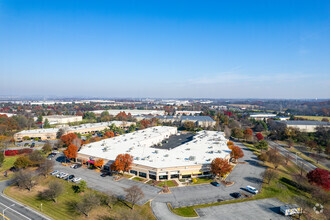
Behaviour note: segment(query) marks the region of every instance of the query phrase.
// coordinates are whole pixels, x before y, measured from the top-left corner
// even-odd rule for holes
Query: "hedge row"
[[[5,156],[13,156],[23,154],[28,154],[32,152],[34,150],[27,148],[25,149],[13,150],[9,150],[5,151]]]

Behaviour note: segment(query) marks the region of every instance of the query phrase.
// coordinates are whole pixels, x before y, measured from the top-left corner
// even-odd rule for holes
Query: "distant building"
[[[133,116],[140,115],[164,115],[165,112],[162,110],[149,110],[127,109],[114,109],[110,110],[99,110],[91,111],[97,115],[100,115],[102,112],[107,111],[110,113],[108,114],[115,116],[121,112],[125,112],[126,114],[130,114],[129,113]]]
[[[209,127],[213,127],[216,125],[216,121],[211,118],[212,117],[206,116],[160,116],[144,115],[143,115],[136,116],[136,117],[138,121],[145,119],[150,119],[154,117],[159,119],[160,122],[165,123],[176,123],[183,124],[186,122],[191,122],[195,123],[196,126],[205,127],[203,128]]]
[[[315,132],[317,127],[319,126],[330,127],[330,123],[329,122],[317,121],[297,121],[293,120],[291,121],[282,121],[282,123],[285,123],[287,127],[297,128],[301,131],[306,132]]]
[[[6,115],[7,117],[11,117],[16,115],[17,114],[9,113],[4,113],[0,112],[0,115]]]
[[[102,131],[103,130],[107,128],[113,124],[115,124],[117,127],[126,128],[133,124],[135,125],[135,122],[117,121],[112,121],[108,122],[94,123],[83,124],[76,126],[72,126],[62,127],[63,130],[64,128],[65,134],[72,133],[77,133],[84,134]],[[56,134],[60,128],[48,128],[46,129],[40,129],[24,130],[15,134],[14,133],[14,137],[15,141],[19,141],[23,139],[23,137],[35,138],[39,138],[41,140],[55,140],[56,138]]]
[[[145,178],[157,180],[198,177],[210,175],[210,165],[213,159],[217,158],[230,159],[230,150],[227,145],[227,141],[222,132],[214,131],[201,131],[196,134],[183,134],[177,133],[177,127],[161,126],[157,126],[118,136],[110,139],[106,139],[89,144],[83,145],[78,153],[78,162],[86,162],[91,164],[98,159],[104,159],[104,169],[108,170],[119,154],[129,154],[133,156],[133,162],[129,171],[131,174]],[[188,140],[184,142],[181,140]]]
[[[190,115],[194,116],[195,115],[199,115],[199,114],[203,112],[201,111],[176,111],[175,114],[178,115],[188,115],[188,116]]]
[[[276,117],[276,114],[266,113],[258,113],[256,114],[250,114],[250,118],[253,118],[257,120],[262,120],[270,118],[272,118]]]
[[[56,124],[65,124],[69,123],[82,121],[82,116],[68,115],[50,115],[46,116],[43,116],[43,121],[44,123],[47,118],[48,120],[51,125]],[[37,118],[34,119],[37,120]]]

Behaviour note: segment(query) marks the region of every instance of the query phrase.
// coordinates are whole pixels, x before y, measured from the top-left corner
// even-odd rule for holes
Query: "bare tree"
[[[277,169],[280,164],[281,166],[282,162],[283,164],[282,159],[277,150],[278,149],[272,149],[267,152],[267,153],[269,157],[269,162],[273,164],[275,169]]]
[[[15,175],[12,181],[18,185],[18,187],[26,189],[30,191],[36,185],[36,181],[33,180],[33,173],[31,171],[23,170],[19,170]]]
[[[76,210],[82,213],[87,217],[88,217],[90,211],[97,206],[101,205],[100,204],[100,197],[94,193],[87,193],[89,194],[85,194],[80,202],[76,203],[75,206]]]
[[[225,126],[224,130],[225,136],[226,138],[230,138],[232,132],[230,128],[227,127],[229,126]]]
[[[40,197],[43,199],[48,200],[54,200],[52,201],[57,202],[57,198],[63,193],[64,189],[63,185],[59,182],[58,181],[54,181],[49,184],[49,188],[44,191],[40,193]]]
[[[40,174],[45,176],[46,178],[48,174],[52,171],[54,166],[54,162],[51,160],[44,160],[44,162],[40,165],[39,172]]]
[[[62,135],[64,135],[65,131],[63,128],[60,128],[56,134],[56,138],[58,139],[61,138]]]
[[[287,152],[287,154],[286,152],[284,156],[285,158],[285,165],[287,165],[289,161],[293,159],[293,158],[289,152]]]
[[[268,185],[272,179],[277,177],[278,174],[273,170],[271,169],[267,169],[264,174],[264,179],[267,183]]]
[[[107,206],[111,209],[112,209],[112,205],[117,201],[117,198],[110,192],[105,193],[107,194],[102,194],[101,199],[101,203]]]
[[[144,194],[142,190],[137,186],[133,186],[124,190],[127,192],[126,197],[125,197],[127,201],[129,201],[132,205],[131,209],[134,209],[134,205],[144,197]]]

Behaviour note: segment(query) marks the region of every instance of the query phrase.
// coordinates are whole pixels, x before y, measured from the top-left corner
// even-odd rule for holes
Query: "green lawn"
[[[211,179],[207,177],[199,177],[201,178],[196,178],[197,182],[195,184],[193,181],[192,185],[203,184],[207,184],[212,182],[213,181],[212,177]]]
[[[75,201],[79,201],[81,199],[82,195],[75,193],[72,188],[73,183],[67,182],[68,181],[59,180],[52,176],[47,177],[49,178],[42,178],[37,186],[30,192],[26,190],[19,189],[15,186],[11,186],[5,189],[4,193],[8,196],[20,202],[37,210],[54,219],[62,220],[87,219],[81,214],[75,211],[71,204]],[[88,219],[118,219],[120,213],[127,212],[131,212],[131,209],[129,208],[130,204],[126,204],[122,202],[118,201],[113,206],[111,210],[109,207],[103,206],[99,206],[90,212]],[[65,192],[58,198],[57,203],[50,201],[40,200],[38,196],[39,191],[43,191],[47,187],[50,182],[56,180],[61,182],[65,188]],[[153,215],[149,204],[144,204],[146,205],[140,206],[136,205],[133,212],[139,215],[143,216],[144,219],[150,219],[154,220],[155,218]],[[92,192],[94,190],[88,189],[84,193]],[[41,202],[42,204],[42,211],[41,208]]]
[[[144,182],[146,179],[139,177],[135,177],[131,179],[139,182]]]
[[[18,156],[5,156],[5,158],[4,162],[0,168],[0,181],[1,181],[11,178],[13,174],[12,172],[8,172],[8,177],[6,177],[4,176],[4,172],[12,167]]]
[[[176,187],[176,185],[172,182],[174,181],[170,180],[168,181],[164,181],[160,183],[156,186],[161,187],[163,186],[166,185],[169,187]]]
[[[307,120],[321,121],[323,118],[327,118],[330,122],[330,117],[320,116],[308,116],[300,115],[296,115],[295,118],[303,118]]]

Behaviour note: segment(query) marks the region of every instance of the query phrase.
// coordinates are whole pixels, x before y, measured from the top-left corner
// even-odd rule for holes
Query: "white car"
[[[75,178],[71,181],[74,183],[76,183],[80,181],[81,180],[80,176],[79,178]]]
[[[60,178],[64,179],[69,176],[69,174],[65,174],[60,177]]]
[[[257,194],[258,192],[259,191],[255,188],[251,186],[247,186],[246,189],[248,191],[254,194]]]
[[[56,177],[61,178],[61,176],[62,176],[66,173],[63,172],[59,172],[61,173],[56,174]]]
[[[51,172],[50,175],[54,175],[60,172],[56,170],[56,171]]]

